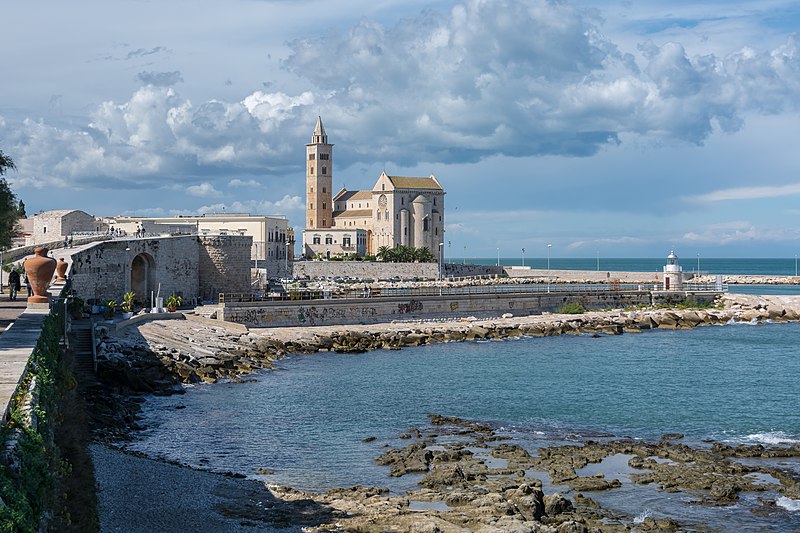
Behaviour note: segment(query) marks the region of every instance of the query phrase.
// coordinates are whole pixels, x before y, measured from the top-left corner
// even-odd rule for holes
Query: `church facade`
[[[333,195],[333,145],[329,143],[322,121],[318,118],[310,143],[306,145],[306,228],[303,234],[304,256],[327,258],[342,254],[375,255],[381,247],[393,248],[401,245],[418,248],[427,247],[437,258],[441,258],[441,246],[444,241],[444,190],[435,176],[423,177],[410,177],[392,176],[382,172],[372,189],[351,191],[344,188]]]

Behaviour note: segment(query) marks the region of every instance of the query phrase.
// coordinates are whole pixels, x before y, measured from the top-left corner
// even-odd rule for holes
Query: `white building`
[[[280,215],[274,216],[239,214],[206,214],[201,216],[159,217],[116,217],[108,220],[110,228],[123,231],[130,235],[135,235],[137,231],[143,230],[147,234],[195,234],[203,236],[222,235],[240,235],[253,237],[251,252],[252,265],[268,277],[284,277],[290,272],[293,257],[294,241],[293,229],[288,225],[288,218]]]

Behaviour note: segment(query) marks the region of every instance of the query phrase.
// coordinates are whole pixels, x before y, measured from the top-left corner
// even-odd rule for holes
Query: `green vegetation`
[[[166,302],[167,308],[170,312],[174,312],[183,302],[182,296],[172,293],[167,299]]]
[[[400,262],[404,263],[413,262],[436,262],[436,256],[426,247],[417,248],[401,245],[391,248],[384,246],[380,247],[376,256],[378,260],[386,262]]]
[[[581,303],[577,302],[566,302],[558,309],[558,313],[563,314],[581,314],[586,312],[586,310]]]
[[[12,240],[16,233],[15,229],[19,216],[18,206],[16,199],[7,182],[2,176],[9,170],[16,168],[15,164],[12,159],[0,150],[0,249],[10,247]]]
[[[0,496],[6,505],[0,507],[0,531],[38,532],[43,513],[54,506],[52,489],[58,474],[63,472],[68,465],[62,464],[53,449],[52,434],[56,420],[58,399],[61,393],[60,387],[65,384],[74,383],[74,379],[68,379],[67,371],[62,364],[60,344],[61,324],[60,307],[55,307],[45,320],[41,334],[26,367],[26,375],[17,390],[17,395],[12,399],[10,420],[0,433],[5,449],[11,439],[17,439],[16,454],[19,460],[17,464],[0,466]],[[28,412],[24,407],[33,382],[38,392],[38,397]]]
[[[122,311],[127,313],[133,311],[134,303],[134,291],[129,291],[123,295],[122,305],[120,306]]]

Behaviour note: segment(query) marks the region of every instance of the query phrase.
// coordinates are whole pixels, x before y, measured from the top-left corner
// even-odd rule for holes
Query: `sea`
[[[255,374],[251,382],[192,386],[185,395],[148,398],[142,411],[144,428],[127,447],[149,455],[212,471],[241,473],[248,477],[316,492],[353,485],[384,486],[396,494],[415,489],[419,478],[411,475],[395,478],[373,460],[389,446],[402,447],[409,443],[399,437],[412,427],[429,428],[427,414],[436,413],[489,423],[500,433],[533,452],[539,447],[597,438],[627,438],[657,440],[664,433],[683,433],[687,444],[703,447],[709,439],[735,444],[789,445],[800,442],[800,396],[798,392],[800,323],[730,324],[685,330],[659,330],[615,336],[568,336],[438,344],[393,351],[379,350],[362,354],[324,353],[292,356],[278,362],[274,369]],[[655,486],[632,485],[626,461],[612,459],[591,467],[623,481],[622,488],[590,493],[603,506],[634,517],[667,517],[720,531],[800,531],[800,502],[775,493],[743,493],[736,504],[719,507],[689,504],[698,494],[659,492]],[[763,268],[729,272],[780,274],[772,260],[760,260]],[[770,464],[800,474],[800,459],[780,459]],[[751,512],[762,507],[759,497],[776,501],[769,513]],[[542,472],[545,493],[569,490],[551,483]],[[635,260],[619,264],[629,271]]]

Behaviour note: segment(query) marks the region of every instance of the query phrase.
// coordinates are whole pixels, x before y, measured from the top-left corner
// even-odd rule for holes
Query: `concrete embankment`
[[[179,388],[181,383],[236,379],[258,369],[271,367],[273,361],[290,353],[341,352],[360,352],[378,349],[396,349],[433,343],[507,338],[523,336],[553,336],[565,334],[592,334],[613,335],[642,332],[651,329],[686,329],[735,321],[752,322],[800,320],[800,296],[764,296],[728,294],[720,298],[721,307],[708,309],[646,309],[591,312],[573,315],[551,314],[500,317],[481,319],[410,321],[367,325],[296,327],[247,330],[240,325],[192,319],[148,322],[115,333],[101,327],[98,333],[98,374],[105,382],[116,384],[124,391],[152,392]]]

